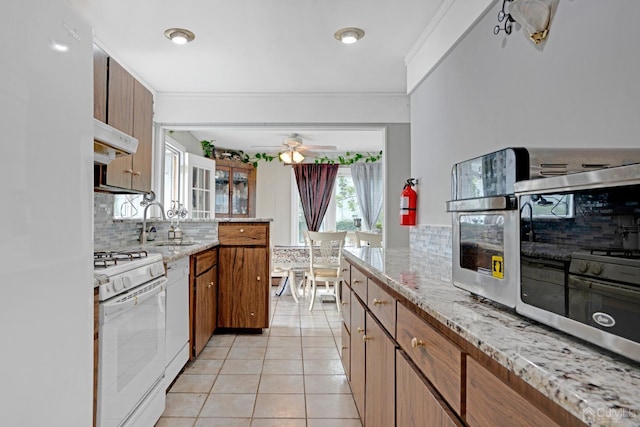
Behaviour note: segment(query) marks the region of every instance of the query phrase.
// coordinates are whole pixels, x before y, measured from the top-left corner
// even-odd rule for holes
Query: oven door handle
[[[486,211],[509,210],[513,210],[517,209],[517,201],[514,195],[507,195],[505,196],[499,196],[479,198],[459,200],[454,200],[446,202],[446,208],[447,212],[469,212]]]
[[[101,317],[101,322],[104,323],[120,313],[140,304],[164,291],[167,279],[163,277],[151,283],[157,285],[148,290],[141,293],[133,292],[117,298],[113,301],[108,301],[102,304]],[[149,285],[143,285],[142,288],[143,288]]]

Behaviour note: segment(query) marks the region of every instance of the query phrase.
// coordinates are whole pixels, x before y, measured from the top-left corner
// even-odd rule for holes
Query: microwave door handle
[[[448,212],[469,212],[492,211],[496,211],[513,210],[517,209],[517,201],[515,196],[508,195],[506,196],[500,196],[480,198],[448,201],[446,207]]]

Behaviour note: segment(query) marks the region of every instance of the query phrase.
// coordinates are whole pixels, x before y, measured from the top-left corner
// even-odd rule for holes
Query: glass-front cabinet
[[[244,218],[255,217],[255,191],[256,173],[255,169],[252,165],[230,160],[216,159],[215,186],[215,215],[219,218]]]

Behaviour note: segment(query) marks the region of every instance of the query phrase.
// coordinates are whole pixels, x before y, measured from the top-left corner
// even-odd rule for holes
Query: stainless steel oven
[[[640,162],[640,149],[585,149],[519,148],[507,148],[456,164],[452,168],[452,200],[447,203],[447,211],[452,212],[452,274],[453,284],[474,294],[488,298],[511,308],[515,307],[518,294],[520,258],[520,215],[531,216],[535,208],[551,201],[545,199],[525,200],[519,205],[515,195],[516,185],[523,182],[533,182],[560,175],[574,174],[624,164]],[[555,286],[558,275],[564,277],[564,266],[547,262],[545,271],[550,281],[546,282],[545,286]],[[527,273],[537,274],[541,263],[534,258],[531,264],[522,268]],[[546,307],[558,312],[558,306],[565,303],[554,296],[552,301],[547,297]],[[526,240],[535,240],[535,228],[524,230]],[[627,234],[632,239],[634,230],[629,227]]]
[[[640,219],[640,164],[636,164],[552,178],[518,182],[515,187],[520,206],[526,205],[520,220],[521,278],[517,295],[516,309],[519,313],[640,362],[640,244],[636,238]]]

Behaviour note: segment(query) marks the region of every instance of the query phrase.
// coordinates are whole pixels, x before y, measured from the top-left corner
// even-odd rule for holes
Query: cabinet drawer
[[[396,300],[392,297],[379,286],[370,279],[367,286],[367,306],[372,313],[380,322],[391,336],[395,338],[396,332]]]
[[[218,239],[221,245],[239,245],[262,246],[268,246],[268,233],[269,223],[220,223],[218,230]]]
[[[414,314],[401,304],[397,304],[397,341],[400,346],[455,411],[459,414],[461,413],[462,399],[461,389],[462,383],[462,370],[463,358],[462,351],[423,320]]]
[[[467,389],[466,420],[469,426],[489,426],[504,427],[517,425],[522,426],[559,426],[539,410],[473,359],[468,356],[467,361]]]
[[[194,255],[195,259],[195,275],[198,276],[205,272],[213,266],[217,264],[218,258],[218,249],[209,249],[211,250],[204,251]]]
[[[367,278],[364,273],[355,268],[351,268],[351,287],[354,292],[363,300],[361,301],[367,301]]]

